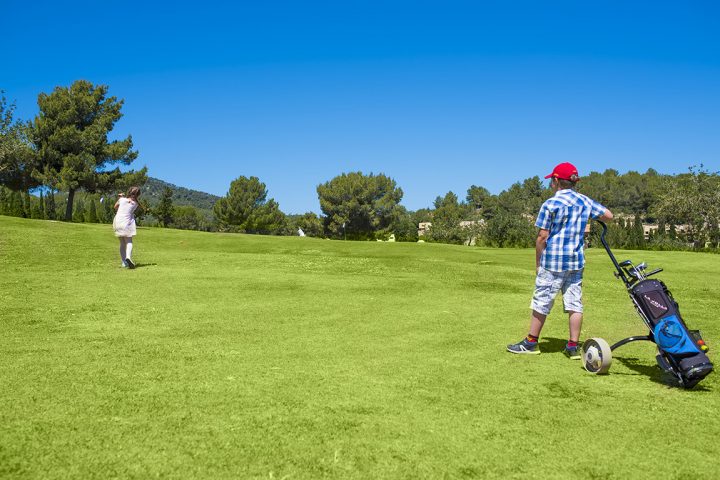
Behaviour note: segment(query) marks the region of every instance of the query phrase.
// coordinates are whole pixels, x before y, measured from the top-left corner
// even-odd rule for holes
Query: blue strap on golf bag
[[[656,344],[664,351],[671,354],[680,354],[701,353],[679,320],[674,314],[660,320],[656,325],[654,329],[654,335]]]

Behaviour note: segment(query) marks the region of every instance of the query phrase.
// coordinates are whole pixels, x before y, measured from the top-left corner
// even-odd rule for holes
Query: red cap
[[[547,179],[552,177],[555,178],[572,181],[576,181],[579,180],[579,176],[577,168],[568,162],[558,164],[553,170],[552,173],[544,177]]]

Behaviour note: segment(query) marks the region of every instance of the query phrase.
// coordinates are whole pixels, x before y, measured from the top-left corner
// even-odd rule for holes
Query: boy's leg
[[[547,315],[540,313],[533,309],[531,315],[529,334],[537,338],[539,337],[545,322]]]
[[[506,349],[512,353],[531,354],[540,354],[537,342],[547,317],[553,305],[555,297],[560,290],[562,285],[562,276],[541,268],[537,272],[535,289],[531,305],[532,311],[531,315],[529,332],[526,338],[515,344],[508,345]]]
[[[582,324],[583,316],[582,312],[569,311],[569,340],[572,342],[578,343],[579,341],[581,329]]]
[[[547,315],[545,315],[533,310],[531,316],[530,328],[527,337],[515,344],[508,345],[507,350],[512,353],[521,354],[539,354],[538,339]]]
[[[571,359],[581,359],[579,343],[583,317],[582,290],[582,270],[570,272],[563,287],[563,300],[565,309],[568,314],[569,328],[569,338],[564,353]]]

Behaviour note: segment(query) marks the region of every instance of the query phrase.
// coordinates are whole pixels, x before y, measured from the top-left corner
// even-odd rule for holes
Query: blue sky
[[[481,185],[496,193],[530,176],[547,174],[557,162],[572,161],[582,173],[614,168],[620,171],[655,169],[663,173],[680,173],[701,162],[710,170],[720,170],[720,9],[715,2],[509,1],[366,1],[108,2],[32,2],[3,0],[3,51],[0,87],[17,106],[16,116],[27,120],[37,115],[36,95],[81,78],[110,86],[110,93],[125,100],[124,117],[116,126],[115,136],[132,135],[140,155],[136,165],[148,165],[150,175],[183,186],[222,195],[237,176],[259,176],[285,213],[320,212],[315,187],[343,172],[383,173],[395,179],[405,193],[402,204],[412,210],[430,206],[436,197],[452,190],[463,199],[470,184]]]

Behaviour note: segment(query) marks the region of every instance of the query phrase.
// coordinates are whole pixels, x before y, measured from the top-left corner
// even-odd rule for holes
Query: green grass
[[[720,397],[716,372],[692,392],[676,388],[654,365],[654,349],[648,342],[630,344],[617,351],[609,376],[592,376],[560,353],[567,334],[566,320],[558,306],[548,320],[538,356],[513,356],[504,347],[526,334],[534,274],[533,250],[487,249],[430,244],[399,244],[219,234],[140,228],[136,240],[136,271],[120,269],[116,242],[109,226],[72,224],[0,217],[0,477],[11,478],[487,478],[717,478]],[[720,348],[720,256],[679,252],[617,252],[665,269],[661,276],[672,289],[691,328],[700,328],[709,344]],[[646,333],[603,250],[590,249],[585,279],[586,316],[583,337],[600,336],[613,342],[630,335]]]

